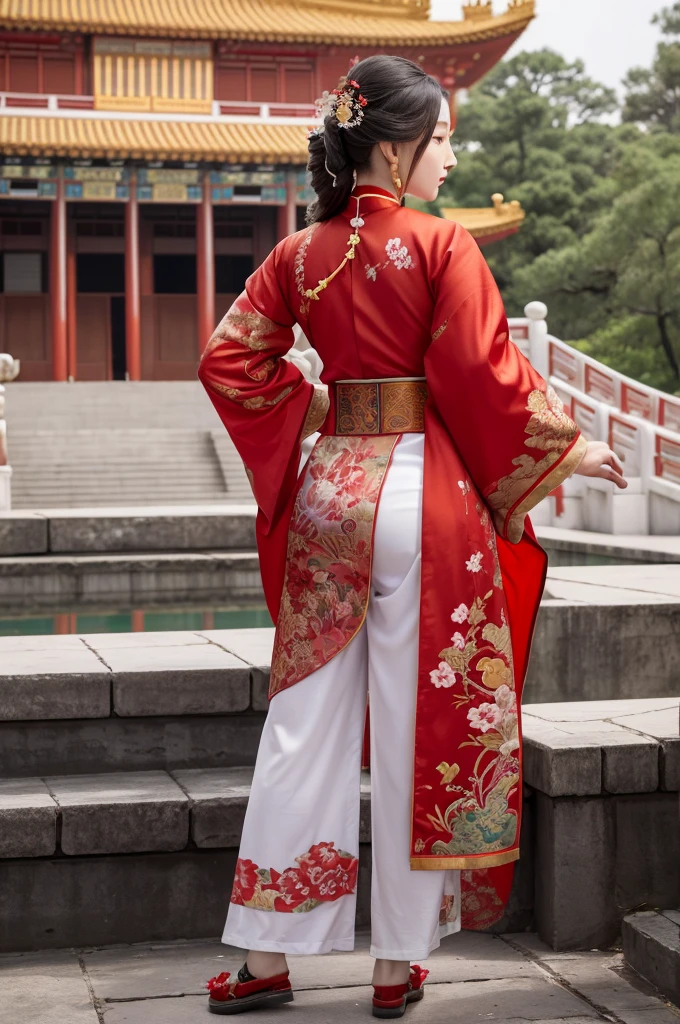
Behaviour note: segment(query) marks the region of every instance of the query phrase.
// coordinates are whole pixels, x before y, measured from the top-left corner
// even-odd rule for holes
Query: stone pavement
[[[620,1024],[680,1024],[680,1012],[623,963],[621,952],[556,953],[529,932],[500,936],[466,932],[448,937],[428,962],[431,972],[424,1001],[408,1009],[405,1019],[415,1024],[462,1024],[533,1021],[549,1024],[592,1024],[603,1020]],[[0,957],[0,1024],[196,1024],[219,1018],[208,1014],[204,981],[223,970],[236,971],[242,962],[243,952],[214,942],[174,943],[35,953]],[[370,1013],[372,959],[368,955],[368,936],[358,935],[356,951],[318,957],[296,957],[291,960],[295,1002],[274,1010],[253,1012],[253,1024],[297,1024],[336,1024],[373,1019]]]

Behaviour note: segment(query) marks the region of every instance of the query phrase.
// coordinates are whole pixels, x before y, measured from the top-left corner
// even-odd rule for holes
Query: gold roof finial
[[[465,20],[485,20],[493,17],[493,9],[492,0],[470,0],[470,2],[463,4],[462,10],[463,16]]]

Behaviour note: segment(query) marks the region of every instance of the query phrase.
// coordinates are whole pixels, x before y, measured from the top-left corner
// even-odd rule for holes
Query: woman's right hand
[[[618,457],[605,442],[594,441],[588,443],[585,453],[575,473],[590,477],[597,477],[614,482],[617,487],[624,489],[629,485],[623,475],[623,467]]]

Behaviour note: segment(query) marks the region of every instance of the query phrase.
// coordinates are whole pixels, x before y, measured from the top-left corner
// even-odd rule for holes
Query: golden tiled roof
[[[433,46],[471,44],[504,38],[522,32],[534,16],[535,0],[508,0],[508,9],[499,16],[467,17],[460,21],[432,21],[428,19],[429,3],[423,0],[312,0],[0,0],[0,25],[5,28],[126,35],[250,40],[277,42],[301,42],[359,46],[369,44],[376,49],[387,46]]]
[[[306,129],[301,125],[220,123],[131,119],[22,116],[0,116],[0,150],[6,155],[24,155],[64,157],[114,158],[215,161],[267,163],[271,162],[305,164],[308,155]]]
[[[441,214],[447,219],[459,223],[469,231],[475,238],[480,239],[502,233],[507,233],[518,228],[525,218],[525,212],[521,207],[519,201],[515,200],[505,203],[504,198],[499,192],[492,196],[493,206],[485,208],[441,208]]]

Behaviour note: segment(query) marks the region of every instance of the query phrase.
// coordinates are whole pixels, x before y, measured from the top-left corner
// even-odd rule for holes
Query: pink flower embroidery
[[[441,661],[437,669],[430,672],[430,679],[436,688],[450,688],[456,683],[456,674],[452,668],[446,662]]]
[[[476,573],[481,571],[481,565],[483,556],[482,552],[478,551],[471,556],[469,560],[466,561],[466,567],[469,572]]]
[[[401,244],[401,240],[398,236],[386,242],[385,249],[388,257],[393,263],[397,269],[408,269],[413,266],[413,262],[406,246]]]
[[[460,650],[464,650],[466,641],[460,632],[455,632],[451,638],[452,643]]]
[[[476,708],[470,708],[468,711],[468,720],[473,728],[477,728],[483,733],[496,729],[500,723],[501,713],[496,704],[486,703],[482,703]]]
[[[461,624],[467,621],[469,613],[469,608],[465,604],[461,603],[454,611],[451,616],[451,620],[455,623]]]
[[[361,464],[366,454],[348,449],[339,453],[328,467],[318,464],[312,466],[310,471],[314,481],[307,494],[307,506],[321,518],[334,522],[341,522],[344,518],[347,510],[357,505],[363,500],[374,501],[378,487],[368,479],[366,472]]]
[[[498,707],[507,713],[516,713],[516,693],[507,684],[503,684],[497,688],[495,695],[495,701]]]

